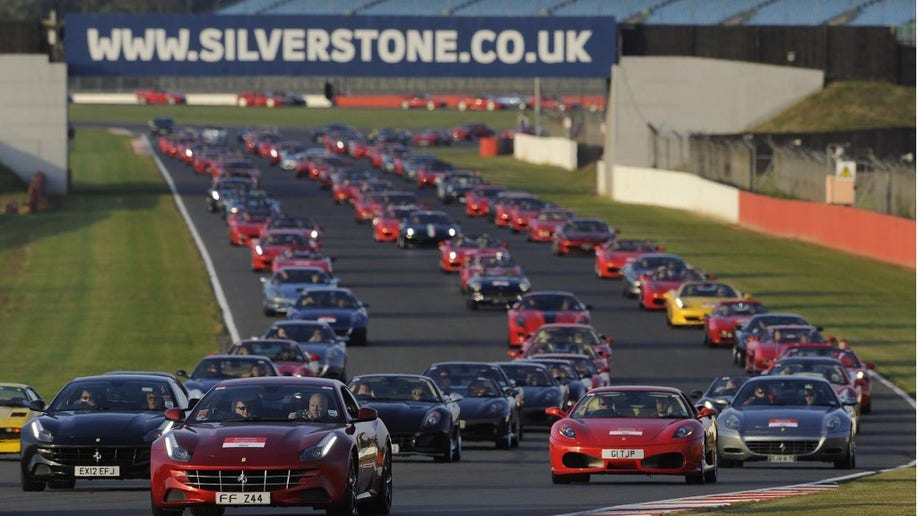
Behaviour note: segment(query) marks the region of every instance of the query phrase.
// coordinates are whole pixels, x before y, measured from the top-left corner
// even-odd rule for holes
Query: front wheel
[[[24,471],[21,471],[21,486],[22,490],[27,492],[38,491],[43,491],[48,483],[43,480],[38,480],[34,478],[29,474]]]
[[[389,514],[391,510],[393,489],[392,491],[392,471],[391,454],[387,451],[384,456],[383,467],[380,477],[378,480],[377,494],[370,500],[366,504],[366,508],[370,514]]]
[[[357,465],[352,456],[348,462],[348,474],[341,500],[335,505],[327,509],[327,514],[333,516],[358,516],[357,491],[356,493],[358,476]]]
[[[854,438],[852,436],[849,440],[849,444],[844,457],[834,462],[834,469],[852,469],[856,467]]]

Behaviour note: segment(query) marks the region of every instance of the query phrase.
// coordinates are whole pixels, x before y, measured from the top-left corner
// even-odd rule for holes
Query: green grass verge
[[[222,334],[221,318],[202,262],[152,158],[134,156],[128,137],[113,135],[101,130],[80,130],[70,159],[74,173],[74,193],[55,200],[55,209],[30,215],[0,215],[0,267],[5,272],[0,278],[0,326],[3,330],[0,353],[5,359],[3,380],[31,384],[49,400],[69,378],[120,369],[153,369],[173,372],[178,368],[192,367],[203,355],[218,350],[218,336]]]
[[[729,515],[806,513],[811,516],[837,516],[842,513],[863,516],[914,515],[916,511],[916,479],[915,468],[904,468],[898,470],[869,476],[857,481],[841,484],[836,490],[820,493],[782,498],[766,502],[755,502],[730,505],[721,509],[679,512],[674,514],[715,514],[725,516]]]

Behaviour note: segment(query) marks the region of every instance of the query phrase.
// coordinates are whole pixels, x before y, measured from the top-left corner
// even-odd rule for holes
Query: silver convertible
[[[765,376],[749,379],[735,395],[731,404],[718,415],[718,453],[721,466],[739,466],[748,461],[763,461],[785,464],[807,461],[832,462],[837,469],[851,469],[855,467],[855,447],[854,428],[845,407],[830,383],[823,378],[790,376]]]

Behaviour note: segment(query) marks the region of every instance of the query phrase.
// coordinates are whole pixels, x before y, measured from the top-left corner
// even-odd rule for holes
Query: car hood
[[[827,415],[834,412],[843,413],[845,412],[836,407],[747,407],[742,410],[742,433],[748,436],[753,435],[774,435],[778,432],[782,435],[793,436],[802,435],[811,436],[814,432],[818,433],[822,432],[824,421]]]
[[[584,432],[585,436],[579,440],[592,442],[631,446],[664,442],[681,426],[692,423],[684,419],[654,418],[620,418],[616,419],[592,418],[577,421],[578,429]]]
[[[207,423],[179,429],[174,431],[177,440],[192,451],[194,463],[204,464],[238,457],[239,461],[245,460],[247,466],[254,466],[275,464],[292,453],[296,454],[315,444],[330,431],[339,426],[335,424],[318,424],[299,421],[294,423],[274,422],[265,424],[256,422]]]
[[[54,435],[54,444],[89,444],[104,445],[135,444],[144,441],[147,434],[157,429],[165,420],[163,412],[91,411],[60,411],[40,416],[40,422],[43,427]]]
[[[407,401],[375,401],[362,404],[365,406],[376,408],[379,418],[383,420],[389,430],[393,432],[417,431],[421,426],[426,416],[436,405],[431,402]]]
[[[333,326],[341,324],[345,322],[349,322],[353,313],[355,313],[355,309],[345,308],[328,308],[302,309],[296,308],[294,313],[291,314],[290,319],[311,320],[326,322]]]
[[[509,414],[510,409],[510,405],[506,398],[499,397],[465,397],[459,402],[461,418],[466,419],[497,418],[502,418]]]
[[[334,284],[312,283],[286,283],[279,285],[272,285],[271,288],[275,293],[279,293],[287,297],[294,297],[304,290],[319,290],[325,288],[331,288],[335,286]]]

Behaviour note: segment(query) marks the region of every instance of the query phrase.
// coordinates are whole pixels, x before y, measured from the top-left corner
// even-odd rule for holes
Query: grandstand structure
[[[915,27],[915,2],[911,0],[442,0],[435,2],[424,0],[272,0],[241,0],[219,10],[216,14],[235,15],[353,15],[376,16],[510,16],[514,17],[537,16],[613,16],[624,24],[684,25],[827,25]]]

